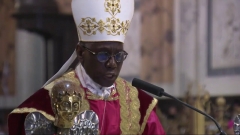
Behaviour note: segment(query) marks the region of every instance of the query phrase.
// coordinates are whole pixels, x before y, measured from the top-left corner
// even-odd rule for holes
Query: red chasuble
[[[54,114],[51,107],[51,101],[50,96],[51,90],[54,84],[58,81],[63,80],[67,80],[72,81],[78,84],[81,89],[81,93],[83,97],[83,102],[81,107],[81,111],[88,110],[93,110],[98,115],[99,119],[99,129],[101,134],[111,135],[126,134],[138,134],[161,135],[165,135],[164,131],[155,112],[155,107],[158,101],[140,90],[138,90],[130,84],[124,80],[120,78],[117,79],[115,83],[116,87],[116,90],[112,90],[111,94],[108,98],[104,98],[93,94],[87,89],[82,87],[82,86],[74,71],[72,71],[65,74],[61,77],[55,80],[43,88],[39,90],[25,101],[17,108],[12,111],[9,115],[8,121],[9,135],[25,135],[24,127],[24,123],[26,115],[31,112],[39,112],[43,114],[47,119],[54,121]]]

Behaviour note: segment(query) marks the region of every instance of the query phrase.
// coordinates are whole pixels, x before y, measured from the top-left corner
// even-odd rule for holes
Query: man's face
[[[87,74],[91,77],[92,80],[102,86],[106,87],[110,86],[114,83],[118,76],[122,66],[122,62],[116,62],[116,61],[113,56],[105,62],[99,62],[97,58],[97,57],[87,50],[79,46],[77,46],[77,49],[78,57]],[[111,55],[113,55],[121,51],[123,51],[123,43],[117,42],[112,42],[108,41],[110,42],[94,42],[88,43],[90,42],[85,43],[85,46],[90,50],[96,53],[102,52],[106,52],[110,54]]]

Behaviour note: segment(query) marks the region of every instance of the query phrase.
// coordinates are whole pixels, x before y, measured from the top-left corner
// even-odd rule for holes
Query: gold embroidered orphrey
[[[138,93],[137,89],[129,84],[124,80],[120,78],[117,78],[116,83],[117,90],[119,94],[119,101],[121,109],[120,110],[120,115],[121,119],[120,128],[122,133],[121,133],[122,135],[131,134],[139,134],[140,129],[140,125],[139,123],[141,116],[139,109],[140,107],[140,102],[138,98]]]
[[[112,35],[114,36],[124,34],[122,35],[126,35],[127,32],[130,24],[130,21],[128,20],[122,21],[118,18],[115,17],[116,14],[121,12],[120,8],[121,10],[120,0],[105,0],[104,7],[105,5],[105,11],[109,13],[110,13],[111,17],[107,17],[105,22],[102,20],[97,21],[95,18],[85,17],[87,18],[82,18],[81,22],[78,27],[82,30],[84,35],[95,35],[98,30],[101,34],[102,33],[105,31],[106,31],[108,35]]]

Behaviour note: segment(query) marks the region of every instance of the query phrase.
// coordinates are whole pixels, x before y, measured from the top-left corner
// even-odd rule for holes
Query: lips
[[[71,114],[69,115],[68,116],[68,120],[72,120],[73,119],[73,115]]]
[[[106,77],[104,78],[110,79],[114,79],[116,76],[116,74],[112,73],[108,73],[104,75]]]

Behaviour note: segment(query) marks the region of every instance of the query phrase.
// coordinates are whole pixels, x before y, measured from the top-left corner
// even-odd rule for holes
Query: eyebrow
[[[109,49],[109,47],[104,46],[100,46],[98,45],[97,44],[96,49]],[[93,44],[92,46],[94,46]]]
[[[98,47],[100,48],[95,48],[99,50],[114,51],[118,51],[123,49],[119,49],[115,48],[116,49],[105,47]]]

